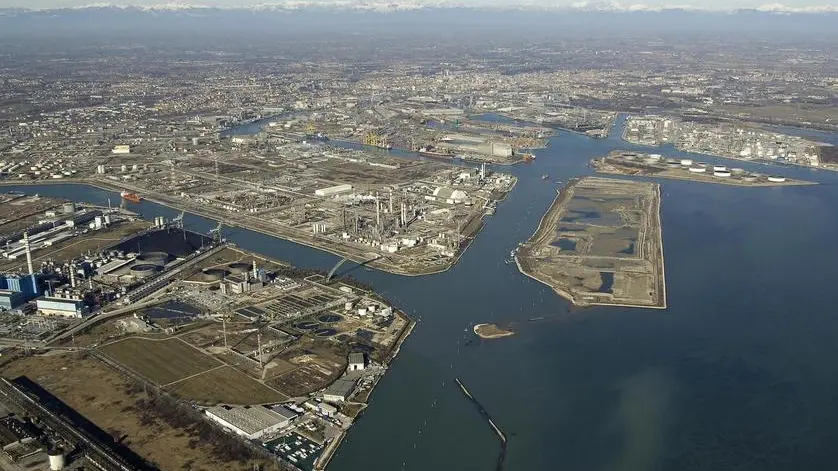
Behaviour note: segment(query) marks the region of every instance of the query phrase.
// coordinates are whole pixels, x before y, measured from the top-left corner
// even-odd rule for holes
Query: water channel
[[[477,410],[465,400],[454,379],[461,378],[509,438],[505,470],[651,471],[831,469],[838,460],[838,404],[838,376],[832,360],[838,357],[838,324],[833,297],[838,238],[838,173],[785,166],[765,166],[664,150],[665,156],[692,158],[821,182],[821,186],[750,188],[663,180],[662,219],[669,308],[665,311],[622,308],[572,308],[547,287],[518,273],[516,265],[503,263],[513,248],[530,236],[557,193],[558,182],[590,173],[589,160],[615,149],[649,150],[619,141],[619,125],[608,139],[597,140],[561,131],[531,164],[502,168],[518,176],[519,183],[454,269],[435,276],[407,278],[345,265],[340,269],[368,283],[421,321],[371,399],[370,407],[351,431],[330,465],[330,471],[393,470],[493,470],[497,461],[498,439]],[[249,231],[233,228],[225,235],[240,246],[305,267],[328,269],[338,260],[335,256]],[[100,204],[116,194],[77,185],[8,188]],[[479,322],[511,323],[518,335],[498,340],[475,340],[470,327]],[[176,216],[176,211],[144,201],[136,207],[146,218]],[[186,226],[206,233],[215,223],[187,214]]]

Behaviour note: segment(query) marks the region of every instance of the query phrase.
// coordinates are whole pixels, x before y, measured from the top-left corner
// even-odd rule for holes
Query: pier
[[[502,470],[505,462],[507,447],[507,439],[505,434],[496,424],[489,413],[475,397],[474,397],[458,377],[454,379],[463,393],[477,408],[480,414],[486,419],[493,430],[498,437],[500,442],[500,452],[497,460],[496,469],[498,471]]]

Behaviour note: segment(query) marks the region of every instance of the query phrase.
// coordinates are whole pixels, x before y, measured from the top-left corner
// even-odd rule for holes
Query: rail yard
[[[517,252],[516,261],[521,272],[552,287],[557,293],[578,305],[617,305],[635,307],[666,308],[665,280],[660,217],[660,192],[658,184],[591,177],[586,177],[572,182],[563,188],[542,220],[536,232]]]

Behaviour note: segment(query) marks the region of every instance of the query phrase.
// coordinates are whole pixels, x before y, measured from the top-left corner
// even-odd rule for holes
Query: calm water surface
[[[838,370],[833,366],[838,354],[838,317],[833,306],[838,233],[838,173],[788,167],[766,167],[701,156],[701,160],[822,182],[812,187],[748,188],[663,180],[662,218],[669,308],[665,311],[617,308],[574,309],[545,286],[519,274],[515,266],[503,263],[512,248],[529,237],[555,196],[558,181],[589,173],[588,160],[617,148],[641,149],[612,138],[599,141],[562,131],[532,164],[511,168],[521,181],[454,269],[436,276],[409,278],[344,266],[341,270],[363,279],[421,321],[372,397],[371,406],[352,430],[331,463],[330,471],[393,470],[495,470],[498,441],[472,404],[465,400],[453,380],[459,376],[509,436],[506,470],[650,471],[723,470],[832,470],[838,462]],[[304,266],[328,269],[337,261],[335,256],[236,228],[227,237],[243,247]],[[113,194],[86,187],[68,185],[18,189],[100,203]],[[471,325],[485,321],[512,323],[518,335],[494,341],[474,340]],[[146,217],[174,216],[177,212],[145,201],[137,206]],[[213,222],[187,215],[186,224],[194,230],[208,231]],[[667,156],[690,156],[667,149]],[[553,182],[540,179],[547,172]]]

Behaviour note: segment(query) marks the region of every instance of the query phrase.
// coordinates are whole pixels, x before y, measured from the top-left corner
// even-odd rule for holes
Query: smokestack
[[[380,215],[381,207],[380,200],[376,194],[376,228],[379,232],[381,227],[380,222]]]
[[[71,262],[69,267],[70,269],[70,284],[72,288],[76,288],[77,287],[76,278],[76,273],[75,268],[73,263]]]
[[[28,232],[24,232],[23,236],[23,240],[24,244],[26,257],[27,261],[28,271],[29,274],[33,274],[34,272],[32,260],[31,255],[31,250],[29,241]]]
[[[406,203],[402,200],[401,207],[401,224],[402,226],[406,226],[407,222],[407,207]]]
[[[254,258],[253,263],[252,274],[254,279],[258,278],[258,273],[256,261]]]
[[[390,192],[389,197],[389,214],[391,214],[392,215],[394,211],[393,204],[393,196],[392,192]]]

